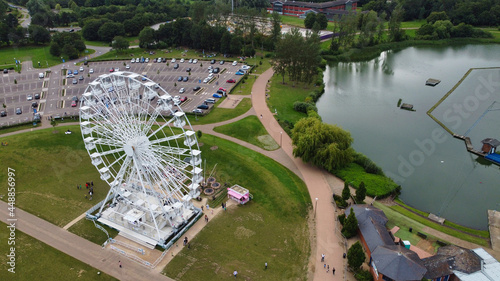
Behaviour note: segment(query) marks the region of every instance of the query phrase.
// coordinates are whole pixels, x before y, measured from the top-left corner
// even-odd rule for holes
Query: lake
[[[351,132],[354,139],[353,147],[370,158],[403,188],[400,198],[406,203],[423,211],[430,212],[454,222],[477,229],[487,229],[487,209],[500,210],[500,167],[482,159],[466,151],[464,141],[454,138],[425,113],[461,80],[470,68],[494,68],[473,70],[455,90],[431,113],[453,132],[470,137],[475,149],[481,150],[481,140],[488,137],[500,139],[500,67],[500,49],[500,45],[467,45],[446,47],[412,47],[397,51],[386,51],[374,60],[361,62],[337,63],[327,67],[324,74],[325,93],[317,103],[318,111],[325,123],[336,124]],[[414,106],[415,111],[402,110],[397,107],[399,99]],[[424,86],[428,78],[440,79],[441,83],[434,87]]]

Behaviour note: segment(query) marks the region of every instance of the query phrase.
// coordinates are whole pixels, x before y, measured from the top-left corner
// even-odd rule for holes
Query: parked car
[[[16,111],[15,111],[17,115],[23,114],[22,113],[22,109],[18,107],[17,109],[16,107]]]
[[[193,60],[193,64],[195,64],[199,61],[196,59],[195,59]]]
[[[183,57],[180,61],[180,63],[184,63],[185,61],[185,59]]]
[[[179,91],[179,93],[184,93],[185,92],[185,88],[181,88]]]
[[[164,63],[168,60],[166,58],[162,58],[162,62]]]
[[[72,101],[74,101],[78,102],[78,97],[77,96],[73,96],[72,99]]]
[[[27,95],[27,100],[30,101],[33,99],[33,96],[30,94]]]
[[[221,87],[217,90],[220,90],[226,92],[227,92],[227,90]]]
[[[226,92],[221,90],[217,90],[217,92],[216,93],[223,96],[227,93]]]
[[[223,96],[221,95],[216,93],[212,95],[214,98],[220,98]]]
[[[4,69],[3,72],[5,74],[9,73],[8,72],[8,69]]]
[[[84,72],[84,68],[82,67],[80,67],[79,70],[80,72]]]
[[[73,74],[72,70],[67,70],[67,74]]]
[[[209,79],[208,77],[204,79],[203,82],[204,83],[208,83],[210,81],[210,77]]]
[[[77,84],[78,82],[78,80],[74,79],[73,78],[72,84]]]
[[[149,58],[145,58],[145,63],[149,63]]]
[[[74,75],[78,75],[79,71],[78,73],[78,70],[74,70],[73,73]]]
[[[31,106],[33,107],[31,108],[37,108],[38,107],[38,103],[37,102],[33,102]]]
[[[242,71],[238,71],[234,74],[239,75],[243,75],[246,73],[240,72]]]
[[[225,82],[229,83],[236,83],[236,80],[234,79],[230,79]]]
[[[192,112],[196,114],[203,114],[203,111],[200,109],[194,109]]]
[[[226,62],[223,60],[222,60],[218,63],[221,65],[222,65]]]
[[[183,79],[183,77],[181,76],[179,76],[177,81],[181,82]]]
[[[202,104],[196,107],[199,109],[208,109],[209,107],[209,106],[205,104]]]
[[[135,59],[133,57],[130,62],[133,63],[135,63]]]
[[[89,71],[89,74],[93,74],[94,72],[93,68],[92,70],[91,68]]]
[[[69,74],[68,73],[67,78],[74,78],[74,75],[73,74]]]
[[[189,64],[193,63],[193,59],[189,59],[188,63],[191,63]]]
[[[235,66],[237,65],[237,61],[233,61],[232,65]]]
[[[72,101],[71,106],[72,107],[76,107],[77,105],[76,101]]]
[[[219,74],[220,69],[221,68],[217,67],[213,69],[213,73],[217,74],[218,72]]]
[[[128,63],[125,68],[128,69],[130,69],[130,65]]]
[[[193,91],[197,91],[201,89],[201,87],[199,86],[197,86],[193,88]]]
[[[171,63],[175,63],[176,61],[176,59],[174,58],[172,58]]]
[[[83,75],[80,75],[79,78],[79,80],[84,80],[84,79]]]
[[[191,68],[187,68],[186,71],[187,72],[191,72],[192,69]]]
[[[179,64],[175,63],[177,64],[174,64],[174,69],[178,69],[179,68]]]
[[[187,96],[185,96],[181,98],[180,101],[183,102],[184,102],[188,99]]]
[[[40,94],[38,93],[37,92],[34,96],[34,97],[36,100],[40,99]]]
[[[114,68],[110,68],[109,72],[114,72],[116,70]]]
[[[247,70],[251,68],[251,67],[247,65],[243,65],[242,68],[243,70]]]
[[[137,63],[141,62],[140,61],[140,58],[136,58],[135,61]]]
[[[210,62],[211,64],[215,64],[216,60],[214,59],[213,58]]]
[[[187,77],[186,75],[183,79],[184,82],[187,82],[189,79],[188,75]]]
[[[4,117],[7,116],[7,112],[4,110],[3,109],[0,113],[0,117]]]
[[[142,75],[144,76],[140,79],[143,81],[146,81],[147,79],[147,75]]]
[[[209,98],[205,100],[205,103],[210,103],[214,104],[216,101],[214,98]]]
[[[115,70],[116,72],[121,70],[117,67],[116,69],[115,67]]]

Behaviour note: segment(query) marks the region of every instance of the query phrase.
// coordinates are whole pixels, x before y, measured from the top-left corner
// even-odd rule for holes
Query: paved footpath
[[[16,209],[15,213],[17,220],[16,229],[37,239],[56,249],[69,255],[87,264],[120,280],[128,280],[132,281],[143,280],[162,280],[173,281],[173,280],[134,262],[109,249],[104,249],[100,246],[76,235],[20,209]],[[8,224],[7,219],[9,217],[8,210],[8,206],[6,202],[0,201],[0,220]],[[123,267],[119,269],[118,262],[121,261]]]

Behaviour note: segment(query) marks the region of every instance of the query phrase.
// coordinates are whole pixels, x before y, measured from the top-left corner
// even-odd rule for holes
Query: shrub
[[[340,214],[342,215],[338,215],[338,219],[341,225],[343,226],[345,222],[346,217],[345,214]]]
[[[317,109],[315,105],[311,103],[306,102],[302,102],[296,101],[298,102],[295,102],[293,106],[294,106],[294,110],[295,110],[299,112],[306,113],[310,110],[316,111],[317,113]]]
[[[332,196],[334,197],[335,202],[337,206],[338,207],[342,209],[345,209],[346,208],[348,204],[341,196],[336,195]],[[345,215],[344,216],[345,218]]]
[[[355,216],[354,211],[355,210],[351,209],[350,213],[346,220],[341,232],[347,239],[353,237],[357,234],[358,224],[357,220]]]
[[[361,245],[359,241],[358,241],[350,247],[347,254],[348,261],[348,265],[353,271],[357,272],[365,260],[366,258],[365,254]]]
[[[378,175],[384,175],[383,170],[379,167],[370,159],[363,154],[359,152],[355,153],[353,162],[361,166],[365,171],[365,172]]]
[[[361,269],[354,276],[356,280],[361,281],[373,281],[373,277],[369,271]]]

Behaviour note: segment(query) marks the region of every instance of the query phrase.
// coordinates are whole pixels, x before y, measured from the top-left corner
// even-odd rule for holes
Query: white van
[[[39,73],[39,78],[44,78],[44,74],[43,73]]]

